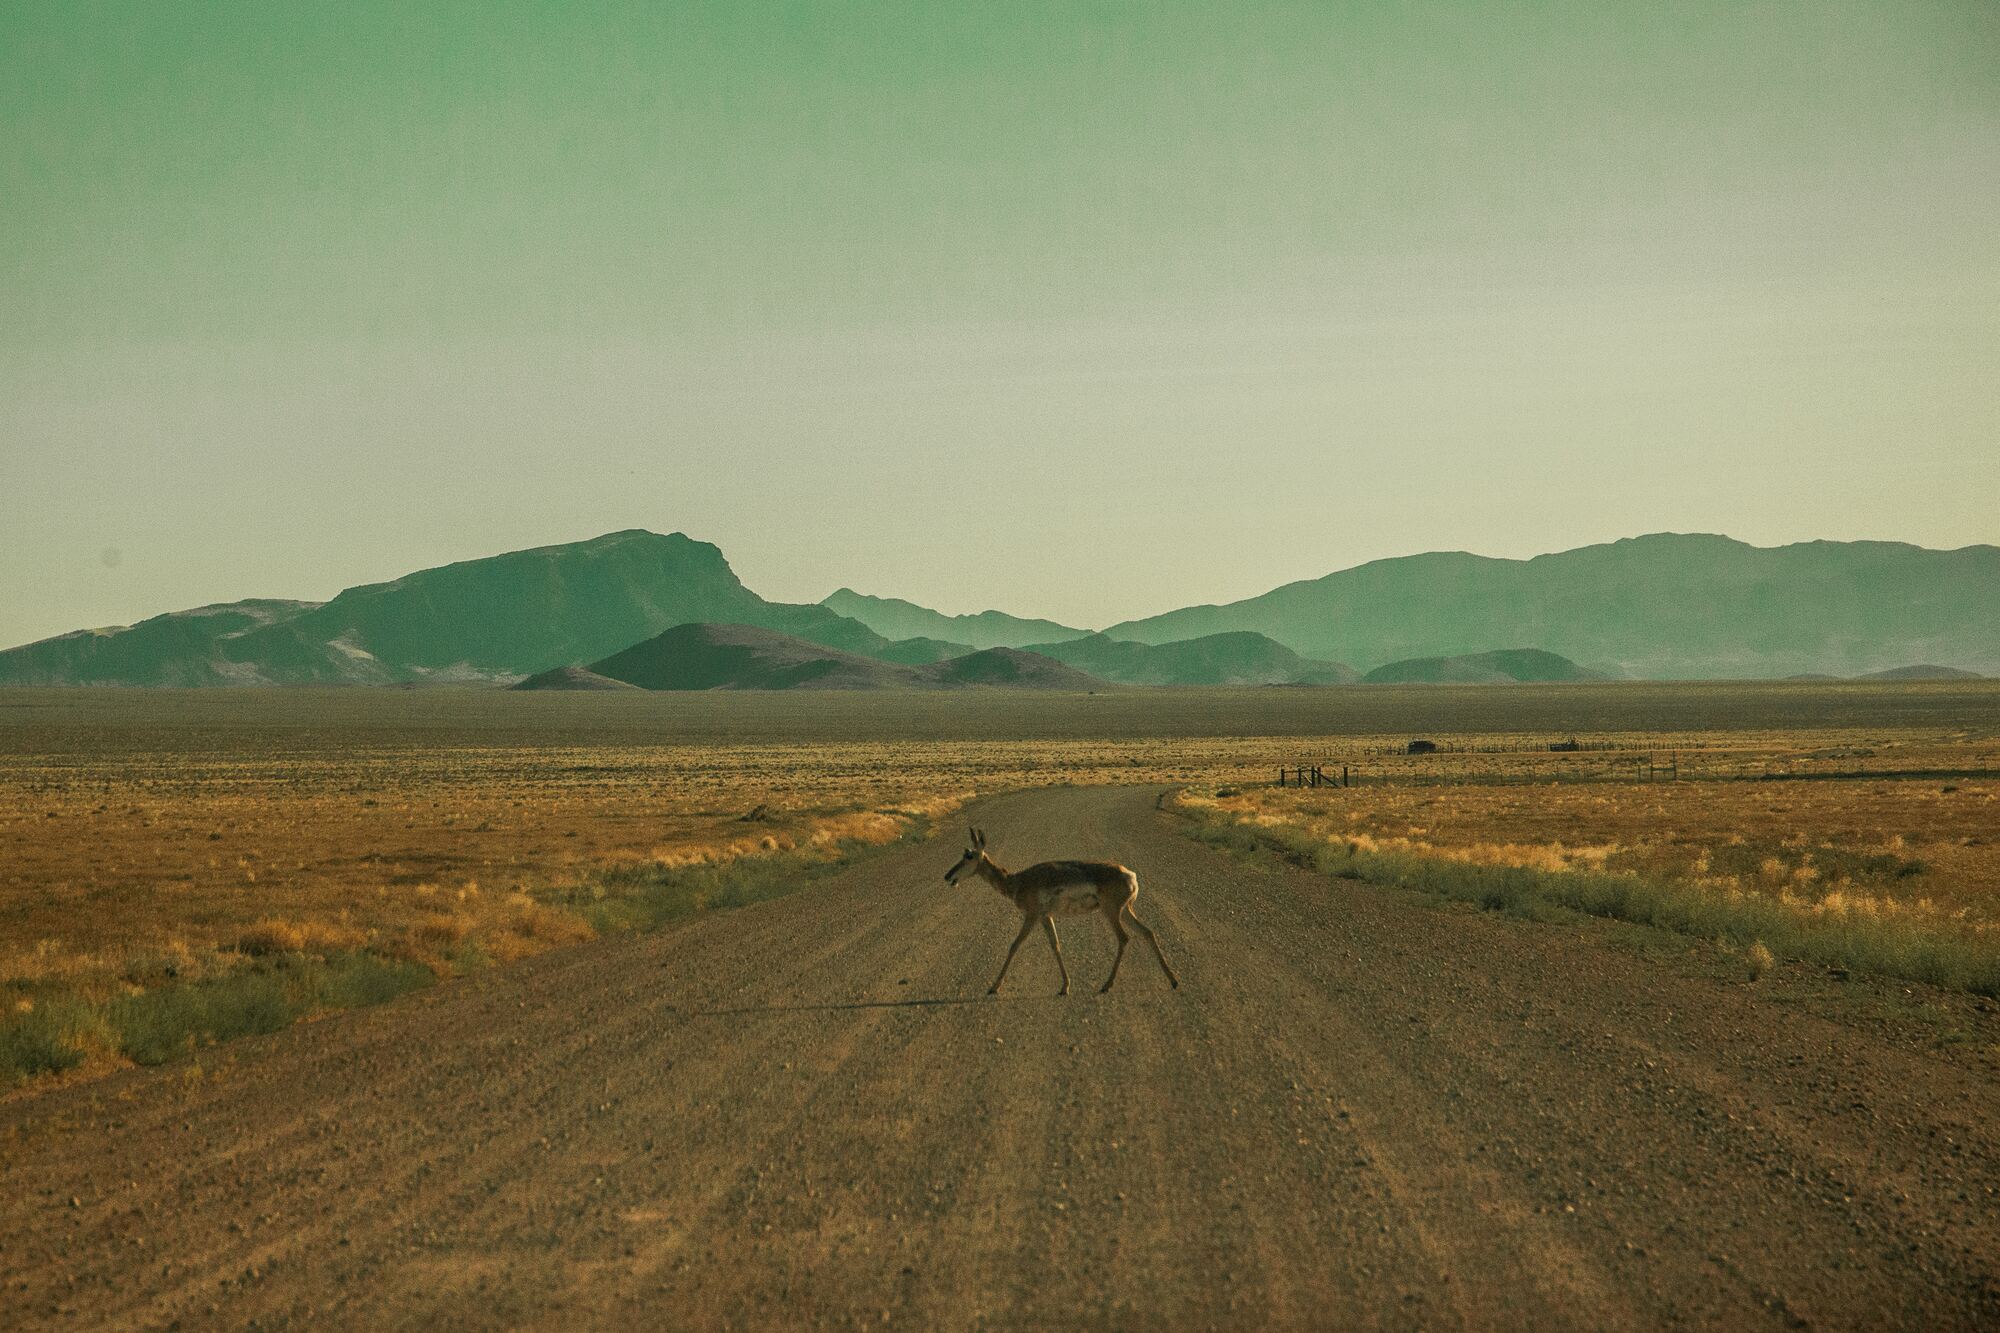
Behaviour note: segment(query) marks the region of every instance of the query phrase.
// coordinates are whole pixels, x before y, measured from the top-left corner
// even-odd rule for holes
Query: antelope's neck
[[[989,858],[982,857],[977,869],[980,876],[993,887],[1005,895],[1012,895],[1008,882],[1010,877],[1007,871]]]

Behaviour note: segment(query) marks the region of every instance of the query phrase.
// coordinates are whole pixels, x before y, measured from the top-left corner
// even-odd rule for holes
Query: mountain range
[[[881,681],[935,688],[968,682],[924,669],[957,662],[957,677],[1089,685],[1308,684],[1412,680],[1584,679],[1599,675],[1665,679],[1907,674],[1922,662],[1921,676],[2000,672],[2000,547],[1936,551],[1901,544],[1813,542],[1763,549],[1717,536],[1656,534],[1519,561],[1442,552],[1373,562],[1222,606],[1198,606],[1116,625],[1102,633],[994,611],[956,616],[843,588],[816,605],[770,602],[743,585],[716,546],[684,536],[634,531],[461,562],[347,590],[323,603],[260,598],[165,614],[123,628],[82,630],[0,652],[0,685],[220,685],[510,682],[562,668],[594,667],[681,626],[748,627],[809,645],[805,655]],[[753,676],[785,655],[767,641]],[[963,660],[998,648],[1032,655]]]
[[[387,582],[350,588],[327,602],[243,601],[164,615],[124,628],[78,631],[0,653],[0,683],[174,685],[505,682],[550,668],[594,661],[679,624],[710,622],[758,625],[845,652],[868,654],[890,647],[887,637],[820,604],[769,603],[743,585],[715,546],[686,537],[631,530],[576,543],[542,547],[446,565]]]
[[[1763,549],[1721,536],[1656,534],[1521,560],[1494,559],[1453,551],[1377,561],[1222,606],[1198,606],[1109,627],[1111,637],[1158,644],[1226,631],[1258,631],[1308,657],[1350,662],[1364,670],[1399,659],[1475,653],[1528,643],[1612,675],[1651,679],[1766,678],[1809,672],[1854,675],[1919,663],[1938,663],[1988,674],[2000,671],[2000,549],[1986,544],[1942,552],[1899,543],[1818,541]]]

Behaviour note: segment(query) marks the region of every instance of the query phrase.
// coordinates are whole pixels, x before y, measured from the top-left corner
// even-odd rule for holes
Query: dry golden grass
[[[1539,870],[1608,870],[1774,897],[1829,912],[1921,915],[2000,925],[2000,777],[1945,780],[1687,781],[1668,783],[1385,785],[1338,789],[1251,789],[1216,803],[1233,814],[1260,822],[1300,825],[1368,852],[1410,852],[1478,864],[1509,865]]]
[[[469,940],[500,960],[588,937],[588,926],[536,902],[532,894],[618,868],[715,864],[743,856],[893,841],[919,818],[943,812],[970,791],[830,778],[805,800],[798,789],[774,793],[755,777],[760,758],[695,752],[665,764],[656,752],[489,751],[476,754],[413,752],[356,759],[330,749],[254,765],[178,765],[172,756],[113,755],[60,779],[17,757],[0,767],[0,985],[52,979],[112,986],[167,941],[213,968],[215,954],[328,953],[364,947],[449,970],[449,957]],[[891,810],[840,808],[873,797]]]
[[[1744,954],[1751,980],[1756,980],[1768,973],[1776,964],[1776,960],[1770,949],[1759,939],[1749,945]]]
[[[235,946],[239,952],[252,956],[292,953],[328,953],[357,950],[368,943],[367,933],[348,924],[319,921],[296,921],[268,918],[252,925],[238,935]]]

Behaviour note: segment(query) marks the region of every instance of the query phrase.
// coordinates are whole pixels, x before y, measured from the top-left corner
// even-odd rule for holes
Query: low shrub
[[[307,1007],[281,967],[254,967],[209,980],[159,987],[116,999],[103,1008],[116,1039],[117,1049],[138,1064],[156,1064],[210,1042],[255,1033],[275,1031],[293,1021]]]
[[[1753,941],[1746,951],[1746,958],[1749,968],[1749,975],[1752,980],[1758,979],[1775,966],[1775,958],[1767,946],[1760,941]]]
[[[11,1083],[76,1067],[93,1048],[145,1065],[157,1064],[214,1042],[281,1029],[307,1012],[373,1005],[429,983],[434,975],[422,966],[355,951],[324,958],[301,954],[266,957],[222,976],[163,984],[94,1004],[71,994],[24,999],[0,1026],[0,1080]]]
[[[0,1025],[0,1082],[10,1085],[40,1075],[67,1071],[80,1064],[90,1043],[103,1041],[102,1022],[89,1005],[71,997],[58,995],[39,998],[21,997],[16,1008]]]
[[[355,952],[334,957],[310,967],[309,993],[312,1007],[331,1009],[357,1008],[380,1003],[434,983],[435,975],[430,969],[406,960],[393,959],[366,952]]]
[[[362,948],[368,940],[364,931],[345,925],[315,921],[293,921],[266,919],[245,929],[238,938],[237,947],[241,952],[256,957],[301,953],[322,954],[352,951]]]

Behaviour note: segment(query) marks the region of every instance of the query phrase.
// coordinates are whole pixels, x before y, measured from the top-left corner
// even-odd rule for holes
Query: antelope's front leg
[[[1067,995],[1069,991],[1069,979],[1052,915],[1043,915],[1042,921],[1060,969],[1062,978],[1062,986],[1058,996]]]
[[[1035,917],[1024,915],[1023,925],[1009,948],[1002,969],[987,993],[991,995],[997,994],[1016,953],[1036,925]]]

